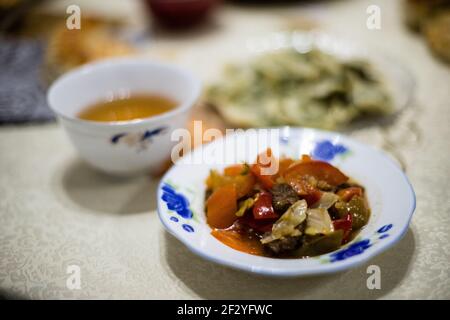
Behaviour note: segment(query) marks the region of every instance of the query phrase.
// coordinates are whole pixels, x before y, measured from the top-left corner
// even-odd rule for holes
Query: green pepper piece
[[[326,235],[318,236],[308,240],[305,236],[305,240],[302,246],[294,252],[294,255],[300,257],[315,256],[323,254],[334,251],[340,248],[344,234],[343,230],[338,230]]]
[[[348,203],[341,201],[335,204],[335,208],[337,211],[340,219],[344,218],[348,214],[352,214],[352,229],[355,230],[359,229],[366,225],[370,216],[370,212],[367,206],[364,198],[360,196],[354,196]]]

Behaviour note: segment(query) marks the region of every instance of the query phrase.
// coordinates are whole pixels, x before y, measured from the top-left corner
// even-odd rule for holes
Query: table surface
[[[155,198],[157,179],[146,177],[124,180],[106,176],[90,169],[79,159],[61,128],[57,124],[0,127],[0,297],[43,299],[48,298],[145,298],[153,299],[232,298],[277,299],[382,298],[387,299],[450,298],[450,205],[448,183],[450,178],[449,139],[450,67],[433,58],[422,39],[408,31],[403,23],[399,1],[324,1],[316,5],[273,8],[241,8],[227,6],[217,13],[215,24],[186,37],[154,33],[152,45],[148,49],[149,55],[159,54],[169,60],[187,65],[200,73],[204,72],[201,55],[222,41],[291,27],[306,17],[315,19],[323,29],[347,36],[360,43],[380,47],[391,55],[399,57],[415,76],[417,86],[414,103],[391,125],[383,128],[372,127],[355,130],[349,134],[359,140],[388,150],[403,163],[417,195],[417,208],[407,234],[397,245],[359,268],[332,275],[291,279],[265,278],[222,267],[197,257],[164,230],[157,217]],[[371,4],[379,4],[382,15],[382,30],[367,30],[366,25],[366,7]],[[367,290],[367,267],[370,263],[381,267],[381,290]],[[75,291],[66,287],[68,265],[79,265],[81,272],[81,288]],[[128,2],[126,10],[116,10],[131,16],[140,12],[137,2]]]

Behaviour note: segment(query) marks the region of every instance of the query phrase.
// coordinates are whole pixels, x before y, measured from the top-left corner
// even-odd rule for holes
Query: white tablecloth
[[[394,155],[402,160],[417,195],[417,208],[407,235],[393,248],[375,258],[364,266],[335,275],[293,279],[275,279],[259,277],[213,264],[197,257],[164,230],[155,211],[155,189],[158,181],[147,177],[125,180],[105,176],[92,170],[80,161],[62,130],[56,124],[0,127],[0,296],[26,298],[132,298],[177,299],[204,298],[302,298],[307,299],[338,298],[401,298],[450,298],[450,203],[448,190],[450,178],[449,114],[450,100],[450,67],[433,58],[423,40],[405,29],[402,19],[400,1],[380,0],[376,1],[355,0],[321,2],[317,5],[274,8],[240,8],[228,6],[217,12],[216,22],[204,30],[181,36],[155,33],[148,54],[163,53],[167,59],[181,63],[189,61],[189,67],[203,73],[201,52],[226,39],[285,28],[301,16],[317,19],[323,28],[347,36],[358,42],[379,47],[402,60],[411,70],[417,80],[416,101],[400,117],[395,124],[386,129],[370,128],[354,131],[351,135],[364,142],[396,150]],[[382,11],[382,30],[367,30],[366,25],[366,7],[371,4],[378,4]],[[381,290],[369,290],[366,286],[368,264],[381,266]],[[81,273],[81,289],[72,291],[66,286],[68,265],[79,265]],[[128,14],[140,13],[135,3],[120,12]]]

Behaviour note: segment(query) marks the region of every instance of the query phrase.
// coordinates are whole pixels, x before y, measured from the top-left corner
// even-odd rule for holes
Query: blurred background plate
[[[232,38],[212,43],[207,49],[200,52],[196,50],[187,53],[183,58],[185,64],[196,70],[203,77],[205,84],[220,83],[223,75],[223,67],[228,64],[245,65],[249,64],[263,54],[293,48],[301,52],[306,52],[312,49],[319,49],[334,56],[343,61],[354,59],[360,59],[367,60],[380,75],[393,102],[393,110],[388,116],[376,116],[359,119],[346,126],[338,129],[345,131],[376,125],[386,122],[391,122],[404,109],[411,104],[415,85],[415,81],[408,67],[403,64],[400,60],[379,49],[361,45],[345,38],[328,32],[308,31],[293,31],[287,32],[283,31],[260,35],[247,36],[238,38]],[[233,123],[224,122],[224,126],[233,126]]]

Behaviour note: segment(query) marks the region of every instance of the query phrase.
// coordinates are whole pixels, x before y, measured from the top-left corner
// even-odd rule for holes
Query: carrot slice
[[[207,221],[210,226],[214,228],[224,229],[230,227],[238,217],[235,214],[237,210],[237,198],[236,187],[233,185],[226,185],[221,187],[214,191],[207,201]]]

